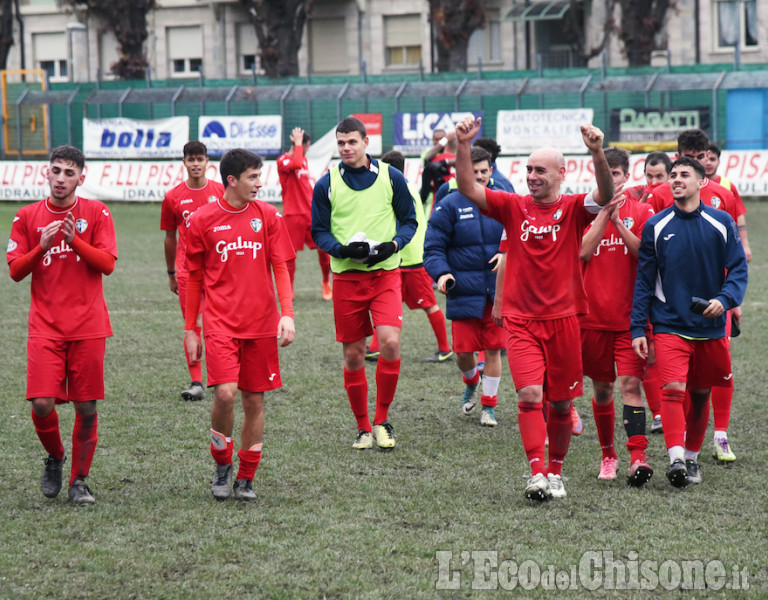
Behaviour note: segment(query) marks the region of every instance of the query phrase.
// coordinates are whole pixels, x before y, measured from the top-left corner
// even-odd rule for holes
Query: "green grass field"
[[[260,497],[256,503],[215,502],[208,491],[214,466],[208,448],[210,397],[202,403],[183,403],[177,393],[189,382],[181,348],[182,322],[176,298],[167,290],[158,205],[112,205],[120,254],[117,269],[104,283],[115,335],[107,344],[107,399],[100,404],[100,439],[89,481],[98,504],[74,508],[62,493],[55,501],[44,498],[39,488],[43,451],[35,435],[24,398],[28,280],[16,285],[6,275],[0,288],[3,351],[0,414],[3,454],[0,470],[0,599],[356,598],[552,597],[548,580],[529,591],[536,569],[564,571],[556,582],[563,598],[727,597],[764,598],[768,595],[766,508],[768,504],[765,371],[768,333],[768,203],[747,205],[753,254],[742,334],[733,345],[736,386],[730,438],[739,460],[727,469],[710,458],[711,432],[702,453],[704,484],[681,490],[671,488],[664,476],[667,462],[662,437],[652,436],[649,453],[657,474],[643,490],[596,480],[600,456],[588,396],[576,401],[585,423],[583,436],[574,437],[565,467],[567,500],[532,506],[522,495],[528,471],[516,423],[516,398],[507,369],[502,379],[496,429],[481,429],[476,418],[461,417],[458,408],[462,385],[456,364],[426,365],[421,360],[434,351],[434,341],[425,314],[405,311],[402,348],[403,366],[396,400],[389,414],[399,441],[394,452],[352,451],[355,425],[342,384],[341,347],[335,342],[331,305],[320,298],[319,271],[314,253],[301,252],[297,272],[296,343],[281,351],[283,389],[268,395],[264,458],[253,485]],[[595,556],[609,556],[629,569],[652,569],[662,580],[650,590],[614,591]],[[707,590],[694,579],[670,587],[683,560],[708,567]],[[0,203],[0,238],[7,239],[16,205]],[[616,434],[622,475],[628,466],[618,408]],[[66,447],[70,446],[72,407],[59,407]],[[499,566],[482,575],[481,552],[492,552]],[[509,579],[520,568],[521,580]]]

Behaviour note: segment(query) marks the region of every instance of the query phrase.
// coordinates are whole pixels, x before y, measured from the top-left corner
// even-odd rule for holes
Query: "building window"
[[[189,27],[171,27],[166,30],[170,73],[171,77],[186,77],[199,75],[203,65],[202,34],[200,26],[193,26]]]
[[[487,21],[484,28],[475,30],[469,38],[467,54],[468,66],[476,65],[479,58],[483,63],[490,62],[499,62],[502,60],[501,49],[501,25],[498,11],[487,10]]]
[[[350,62],[348,57],[346,24],[344,18],[334,18],[332,19],[313,19],[309,22],[308,31],[309,48],[311,69],[312,73],[334,73],[338,74],[349,73],[350,69]]]
[[[263,70],[261,69],[258,54],[258,41],[254,27],[250,22],[237,24],[237,46],[238,66],[239,74],[243,75],[252,73],[255,68],[256,74],[263,74]]]
[[[757,0],[719,0],[716,4],[717,43],[719,48],[734,48],[738,42],[741,48],[756,48],[758,44],[757,30],[758,26],[757,13]]]
[[[67,47],[66,33],[39,33],[33,35],[33,40],[34,58],[39,68],[46,72],[49,81],[54,82],[67,81],[68,77],[68,62],[67,57],[69,53]]]
[[[389,67],[417,67],[422,57],[421,32],[421,26],[420,15],[393,15],[384,17],[385,33],[385,65]]]

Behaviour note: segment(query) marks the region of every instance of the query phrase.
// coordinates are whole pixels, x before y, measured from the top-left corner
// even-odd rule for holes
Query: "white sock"
[[[492,397],[496,396],[498,392],[501,377],[492,377],[484,375],[482,377],[483,385],[482,387],[483,395],[487,396]]]
[[[721,431],[715,430],[714,434],[714,438],[715,440],[722,439],[727,440],[727,432],[725,431]]]
[[[677,459],[684,460],[685,455],[685,451],[683,446],[673,446],[668,448],[668,452],[670,460],[670,464],[677,460]]]
[[[462,371],[462,373],[467,380],[472,380],[475,376],[477,372],[477,370],[476,366],[471,368],[471,369],[466,371]]]
[[[685,448],[684,454],[685,460],[690,460],[697,461],[699,452],[686,449]]]

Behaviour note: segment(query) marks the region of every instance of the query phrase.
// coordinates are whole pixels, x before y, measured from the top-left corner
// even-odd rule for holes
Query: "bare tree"
[[[14,15],[13,4],[13,0],[0,0],[0,69],[5,69],[7,65],[7,60],[10,49],[14,43],[13,34],[13,21]]]
[[[475,30],[485,28],[487,17],[486,5],[488,0],[429,0],[432,26],[436,28],[436,45],[437,55],[435,63],[438,71],[467,71],[467,54],[469,38]]]
[[[240,0],[241,5],[246,9],[254,26],[259,44],[259,53],[261,65],[268,77],[275,78],[294,76],[299,74],[298,52],[301,46],[304,27],[313,4],[313,0]]]
[[[120,78],[126,80],[144,78],[148,65],[144,45],[148,36],[147,25],[147,16],[156,6],[156,0],[64,0],[69,5],[78,8],[85,7],[89,13],[101,22],[114,33],[120,47],[120,59],[111,65],[111,71]]]
[[[618,0],[621,10],[621,23],[618,32],[619,38],[623,41],[626,55],[630,66],[650,65],[652,52],[657,49],[656,44],[656,36],[663,28],[666,22],[669,9],[677,7],[675,0]]]

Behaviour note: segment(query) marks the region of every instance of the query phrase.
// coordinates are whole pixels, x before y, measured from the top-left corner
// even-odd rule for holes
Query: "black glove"
[[[377,254],[371,256],[363,263],[369,267],[373,266],[391,257],[396,251],[396,244],[392,241],[390,242],[386,242],[379,244],[376,248]]]
[[[370,250],[369,243],[357,241],[359,242],[353,242],[348,245],[342,245],[339,250],[340,256],[343,258],[358,259],[363,259],[369,256]]]

